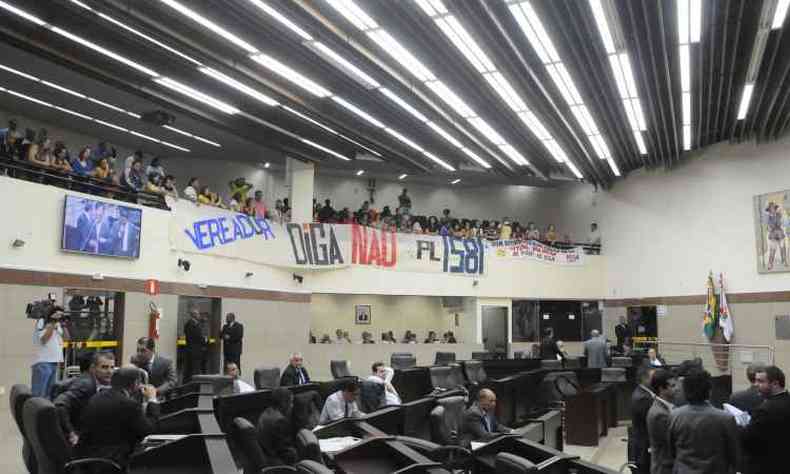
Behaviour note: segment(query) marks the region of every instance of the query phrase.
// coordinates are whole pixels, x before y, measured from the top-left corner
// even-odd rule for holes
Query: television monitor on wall
[[[65,251],[133,259],[139,258],[140,250],[142,209],[76,196],[67,195],[65,200],[62,239],[61,249]]]

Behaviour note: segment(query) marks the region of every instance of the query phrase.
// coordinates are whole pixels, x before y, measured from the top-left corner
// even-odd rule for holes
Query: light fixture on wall
[[[21,239],[17,238],[18,239],[13,240],[11,244],[12,247],[15,248],[20,248],[25,246],[27,242]]]
[[[268,169],[271,165],[271,163],[270,162],[266,162],[264,165],[264,168]]]
[[[246,272],[245,274],[245,278],[249,278],[255,275],[254,274],[253,272]]]
[[[475,279],[473,281],[473,287],[477,287],[479,284],[479,280]]]
[[[293,280],[299,282],[297,283],[302,284],[303,282],[304,277],[301,275],[293,274]]]
[[[183,268],[184,272],[189,272],[191,267],[191,263],[184,259],[180,259],[179,257],[177,264],[179,268]]]

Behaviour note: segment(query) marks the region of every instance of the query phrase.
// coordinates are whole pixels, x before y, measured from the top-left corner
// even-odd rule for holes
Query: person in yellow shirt
[[[105,180],[109,178],[112,171],[106,158],[101,158],[96,166],[91,173],[93,177],[98,179]]]
[[[511,239],[512,235],[512,228],[510,223],[508,219],[505,219],[503,225],[501,226],[500,233],[500,239],[503,240],[507,240]]]
[[[557,234],[556,227],[552,224],[548,226],[546,233],[544,237],[547,242],[552,245],[558,241],[559,237],[558,232]]]

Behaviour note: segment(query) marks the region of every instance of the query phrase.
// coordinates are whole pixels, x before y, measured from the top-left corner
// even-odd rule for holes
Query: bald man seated
[[[486,442],[504,434],[510,434],[513,430],[497,423],[495,412],[497,398],[495,393],[489,389],[481,389],[478,394],[478,399],[471,407],[466,410],[461,428],[461,438],[468,447],[470,441],[482,442]]]

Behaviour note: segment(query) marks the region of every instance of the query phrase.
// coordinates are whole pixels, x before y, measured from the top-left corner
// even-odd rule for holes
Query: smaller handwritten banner
[[[578,247],[571,249],[559,249],[534,241],[505,240],[492,242],[488,244],[490,248],[489,253],[493,258],[528,259],[558,265],[569,265],[578,266],[584,264],[584,253],[582,248]]]

